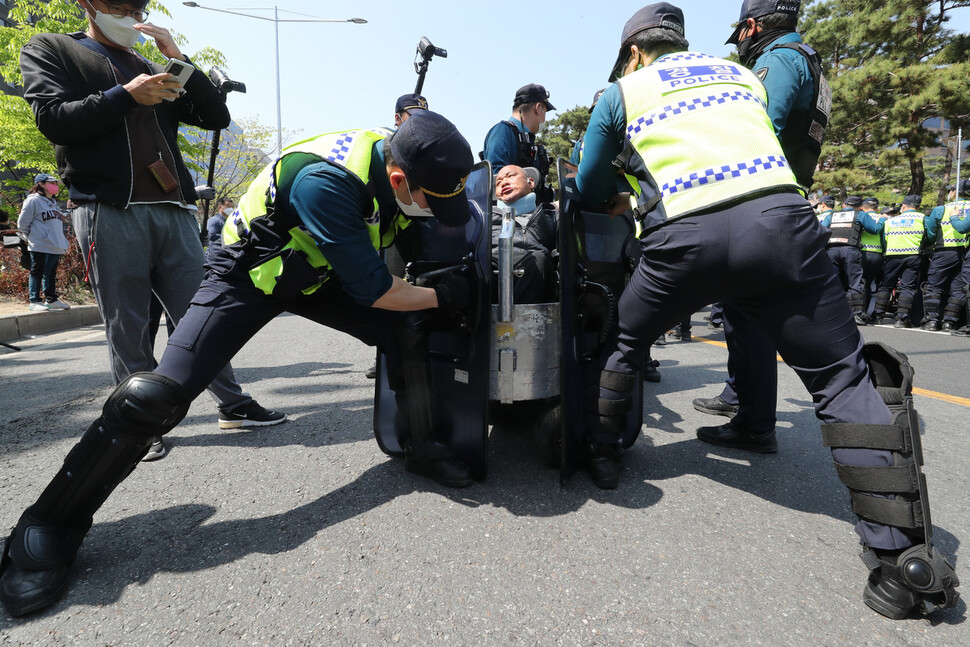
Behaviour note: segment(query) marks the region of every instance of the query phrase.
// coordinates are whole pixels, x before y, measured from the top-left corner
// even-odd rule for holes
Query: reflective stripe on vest
[[[912,211],[889,218],[884,225],[884,234],[886,242],[885,256],[911,255],[918,254],[924,233],[923,213]]]
[[[326,160],[344,168],[366,185],[369,181],[373,145],[389,135],[390,131],[378,129],[324,134],[298,142],[286,148],[282,157],[263,169],[240,200],[236,209],[226,222],[222,232],[223,244],[228,246],[245,241],[250,233],[252,220],[267,217],[277,197],[276,178],[281,171],[284,160],[295,154],[309,154],[304,166]],[[302,224],[298,223],[287,231],[289,239],[279,250],[294,249],[303,254],[310,265],[320,271],[321,281],[303,290],[303,294],[310,294],[318,289],[328,278],[329,263],[312,237]],[[249,274],[255,286],[270,296],[283,269],[281,257],[277,255],[251,268]],[[380,229],[380,211],[378,201],[373,198],[373,212],[362,215],[375,249],[380,249],[390,243],[397,229],[402,229],[407,225],[398,218],[382,240]]]
[[[799,191],[800,187],[783,153],[766,111],[767,96],[764,87],[754,74],[738,64],[699,53],[683,52],[662,57],[650,65],[619,80],[627,122],[627,135],[661,195],[666,218],[670,219],[709,209],[723,202],[781,187]],[[725,136],[725,128],[745,136]]]
[[[968,247],[968,240],[967,235],[959,233],[953,226],[950,221],[951,216],[962,216],[965,210],[970,208],[970,201],[956,201],[945,205],[943,215],[940,224],[939,238],[935,248],[949,249],[948,248],[956,249]]]
[[[861,251],[873,253],[883,254],[882,234],[873,234],[863,230],[860,235],[860,242],[859,246]],[[882,221],[877,214],[870,212],[870,216],[874,218],[878,222]]]

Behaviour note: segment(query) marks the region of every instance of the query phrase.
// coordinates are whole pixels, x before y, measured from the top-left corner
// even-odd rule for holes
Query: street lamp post
[[[306,19],[280,19],[278,6],[263,8],[252,8],[253,11],[273,11],[273,18],[236,11],[203,6],[196,2],[183,2],[184,6],[262,20],[274,22],[275,42],[276,90],[277,118],[277,148],[279,155],[282,151],[281,89],[280,71],[279,36],[279,22],[294,23],[343,23],[366,24],[367,20],[361,18],[341,19],[320,19],[316,18]]]

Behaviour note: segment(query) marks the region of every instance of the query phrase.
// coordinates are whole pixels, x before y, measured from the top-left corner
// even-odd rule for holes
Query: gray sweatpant
[[[196,222],[187,210],[173,204],[139,204],[123,209],[103,203],[87,203],[73,209],[72,219],[77,238],[88,267],[89,279],[105,324],[111,368],[115,382],[119,383],[132,373],[154,370],[155,362],[149,336],[149,311],[153,291],[162,304],[170,321],[176,325],[186,311],[203,278],[203,254]],[[249,403],[253,399],[243,392],[233,376],[231,366],[227,364],[207,388],[220,408],[231,409]]]

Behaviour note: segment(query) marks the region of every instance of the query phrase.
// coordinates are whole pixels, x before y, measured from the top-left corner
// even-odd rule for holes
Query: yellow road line
[[[913,392],[914,394],[966,407],[970,407],[970,399],[914,387]],[[721,341],[706,339],[698,337],[692,337],[693,340],[702,342],[711,345],[723,348],[727,348],[726,343]],[[776,357],[779,362],[783,361],[781,357],[776,355]]]

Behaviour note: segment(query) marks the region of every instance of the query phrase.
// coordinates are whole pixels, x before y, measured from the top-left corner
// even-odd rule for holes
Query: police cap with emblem
[[[625,24],[621,36],[621,44],[619,53],[608,80],[612,82],[619,78],[622,67],[629,55],[629,50],[624,46],[631,37],[645,30],[656,28],[668,28],[685,37],[684,16],[682,10],[666,2],[662,2],[645,6],[635,13]]]
[[[749,18],[757,18],[776,13],[786,13],[797,15],[800,8],[800,0],[744,0],[742,3],[740,16],[733,32],[725,44],[732,45],[737,45],[740,34]]]
[[[878,207],[879,203],[878,199],[874,197],[868,197],[863,199],[861,205],[864,206],[870,206],[874,208]]]
[[[855,196],[850,196],[846,198],[843,204],[846,206],[857,209],[862,205],[863,201],[861,197]]]
[[[834,207],[835,201],[834,197],[831,195],[824,195],[819,198],[818,203],[828,207]]]
[[[518,89],[515,95],[513,103],[513,108],[523,105],[538,103],[543,103],[548,111],[555,111],[556,109],[549,101],[550,94],[542,85],[533,83],[522,87]]]
[[[409,112],[415,110],[428,110],[428,102],[424,97],[418,94],[413,93],[403,95],[397,99],[395,106],[395,113]]]
[[[916,207],[920,206],[921,202],[921,196],[917,195],[908,195],[903,199],[902,204],[904,206],[912,206]]]
[[[390,148],[394,159],[406,176],[411,190],[420,189],[426,196],[428,204],[436,219],[448,226],[461,226],[470,219],[470,210],[465,188],[467,178],[474,164],[474,159],[468,143],[452,123],[439,114],[426,110],[421,110],[414,114],[390,137]]]

